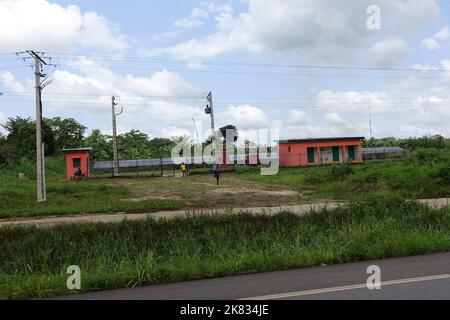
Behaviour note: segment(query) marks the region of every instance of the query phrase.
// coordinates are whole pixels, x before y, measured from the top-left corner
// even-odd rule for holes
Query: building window
[[[76,168],[81,167],[81,158],[73,158],[73,168]]]
[[[291,153],[291,147],[288,147],[288,152]]]
[[[340,148],[338,147],[333,147],[332,154],[333,152],[333,162],[339,162],[340,160]]]
[[[350,161],[355,161],[356,158],[355,153],[355,146],[349,146],[348,149],[348,157]]]
[[[315,163],[315,152],[314,148],[307,148],[307,151],[308,163]]]

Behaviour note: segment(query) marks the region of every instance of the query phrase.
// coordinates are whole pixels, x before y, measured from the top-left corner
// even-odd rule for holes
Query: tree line
[[[84,147],[93,147],[92,156],[96,161],[113,159],[112,150],[112,137],[96,129],[87,134],[87,127],[72,118],[65,118],[56,117],[52,118],[43,118],[42,127],[46,156],[61,156],[64,149]],[[36,152],[35,121],[30,118],[17,117],[11,118],[2,126],[6,132],[5,136],[0,133],[0,165],[14,165],[26,160],[35,160]],[[164,157],[170,157],[172,149],[179,143],[185,143],[192,146],[192,142],[189,137],[160,138],[156,137],[152,138],[147,134],[138,130],[133,130],[117,136],[120,159],[144,159]],[[393,137],[367,140],[363,142],[363,147],[376,147],[399,146],[411,151],[423,148],[430,148],[450,150],[450,140],[440,135],[430,135],[417,138],[402,139]],[[235,142],[238,138],[238,129],[231,124],[219,129],[224,138],[229,129],[233,133]],[[205,145],[211,142],[211,136],[201,143]],[[245,146],[255,144],[246,140]]]
[[[45,152],[46,156],[61,156],[64,149],[87,147],[93,147],[92,157],[96,160],[112,160],[112,136],[102,133],[99,129],[95,129],[86,135],[87,127],[72,118],[63,119],[59,117],[54,118],[43,118],[42,125],[42,129],[43,133],[42,138],[45,145]],[[6,135],[0,134],[0,165],[14,165],[27,160],[32,160],[36,158],[36,146],[35,121],[30,118],[16,117],[10,119],[2,126],[6,131]],[[178,142],[188,139],[185,137],[173,137],[172,139],[162,138],[152,138],[147,134],[137,130],[132,130],[117,136],[120,159],[129,159],[170,157],[171,151]]]

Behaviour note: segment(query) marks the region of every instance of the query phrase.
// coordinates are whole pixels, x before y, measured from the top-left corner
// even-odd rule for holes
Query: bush
[[[449,157],[443,151],[433,148],[421,148],[407,155],[407,163],[414,164],[424,166],[428,166],[436,164],[446,160],[445,159]]]
[[[335,166],[332,167],[330,173],[329,172],[330,180],[334,181],[338,180],[342,180],[347,176],[355,174],[355,173],[351,165],[347,163],[347,164]]]
[[[437,166],[433,171],[431,175],[433,178],[437,179],[440,184],[446,186],[450,185],[450,160],[446,162]]]

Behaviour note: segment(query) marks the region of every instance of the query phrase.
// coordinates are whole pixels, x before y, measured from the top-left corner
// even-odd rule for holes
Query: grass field
[[[92,180],[85,182],[65,181],[64,160],[48,158],[46,162],[48,202],[42,203],[36,203],[36,181],[32,179],[23,181],[18,178],[19,173],[24,173],[31,177],[35,177],[35,166],[27,162],[14,168],[0,168],[0,218],[8,218],[68,214],[114,212],[150,212],[169,209],[179,209],[183,207],[183,202],[172,199],[148,199],[140,201],[124,201],[131,196],[130,188],[123,185],[118,185]]]
[[[33,227],[0,228],[0,298],[44,297],[68,293],[66,286],[67,275],[66,270],[69,265],[77,265],[81,267],[82,290],[87,291],[138,286],[150,284],[282,269],[373,259],[427,253],[450,250],[450,209],[434,210],[413,202],[406,202],[396,197],[377,197],[352,203],[348,206],[325,212],[317,212],[301,217],[286,213],[273,216],[256,216],[247,214],[216,216],[198,216],[168,220],[151,220],[113,224],[70,225],[41,229]]]
[[[265,206],[277,206],[281,204],[294,204],[310,201],[307,193],[294,191],[282,186],[272,185],[268,183],[251,181],[235,174],[224,174],[220,186],[216,186],[214,177],[210,174],[194,175],[184,179],[178,177],[150,178],[124,178],[120,179],[102,178],[95,178],[88,181],[65,181],[64,161],[56,159],[48,159],[46,164],[48,201],[44,203],[36,203],[35,199],[36,189],[36,181],[31,179],[24,181],[18,179],[19,173],[25,173],[30,177],[35,177],[35,167],[31,164],[23,164],[14,168],[0,168],[0,218],[7,218],[69,214],[117,212],[136,213],[148,213],[160,210],[213,208]]]
[[[450,196],[450,161],[447,154],[437,155],[426,151],[424,155],[411,154],[406,162],[381,162],[350,166],[349,165],[302,168],[281,168],[279,174],[272,176],[261,176],[258,168],[238,168],[236,173],[223,174],[220,187],[216,186],[212,174],[193,175],[184,179],[177,177],[151,178],[125,178],[121,179],[97,178],[84,182],[75,182],[65,181],[64,163],[62,159],[46,159],[48,202],[36,204],[35,199],[35,180],[21,181],[18,177],[19,172],[25,173],[30,177],[35,177],[35,166],[29,163],[20,165],[14,168],[0,168],[0,218],[90,213],[111,213],[115,212],[138,213],[150,213],[155,211],[180,209],[235,208],[274,206],[298,204],[326,199],[356,199],[367,194],[396,194],[409,199],[446,197]]]
[[[286,187],[295,190],[301,190],[310,189],[315,198],[355,199],[368,193],[375,194],[383,193],[388,194],[396,194],[408,199],[450,197],[450,158],[437,163],[425,163],[421,164],[414,161],[370,162],[360,165],[348,165],[300,168],[282,168],[277,176],[261,176],[258,170],[243,168],[238,170],[239,177],[258,182],[263,182]]]

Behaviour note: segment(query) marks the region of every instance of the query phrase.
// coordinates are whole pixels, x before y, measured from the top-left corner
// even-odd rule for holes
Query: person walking
[[[220,178],[221,170],[218,165],[216,165],[213,170],[214,178],[215,176],[217,186],[221,185],[220,184]]]
[[[180,167],[180,168],[182,172],[182,177],[187,177],[187,165],[183,162]]]

